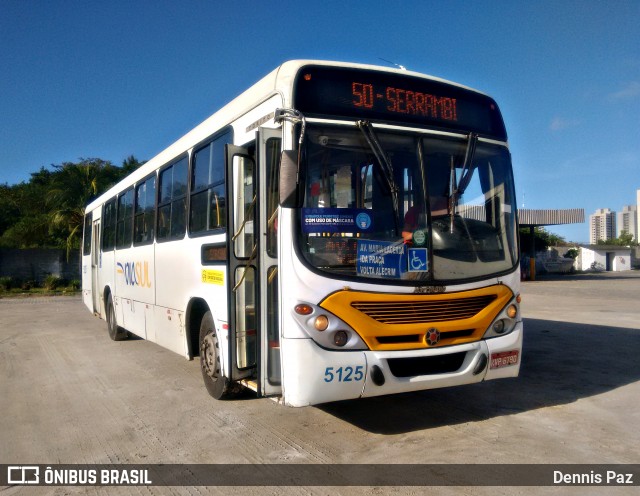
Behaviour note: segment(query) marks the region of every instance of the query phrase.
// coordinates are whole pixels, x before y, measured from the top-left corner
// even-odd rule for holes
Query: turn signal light
[[[298,314],[301,315],[309,315],[313,313],[313,309],[310,305],[306,304],[299,304],[294,307],[294,311]]]
[[[506,312],[508,317],[512,319],[514,319],[517,315],[517,307],[513,304],[508,307]]]

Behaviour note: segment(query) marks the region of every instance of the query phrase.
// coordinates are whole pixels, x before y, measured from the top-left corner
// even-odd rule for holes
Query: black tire
[[[129,336],[128,332],[117,324],[115,312],[115,308],[113,302],[112,296],[110,294],[106,303],[106,309],[105,307],[107,325],[110,338],[115,341],[119,341],[126,340]]]
[[[214,325],[214,321],[211,312],[207,311],[204,315],[201,322],[199,334],[199,349],[201,369],[204,382],[207,390],[210,395],[217,400],[229,398],[236,389],[231,383],[228,378],[223,375],[221,368],[219,339]]]

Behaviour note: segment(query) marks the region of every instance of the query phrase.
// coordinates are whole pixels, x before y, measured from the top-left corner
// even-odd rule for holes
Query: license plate
[[[512,351],[503,352],[491,354],[490,368],[493,369],[509,366],[516,365],[518,362],[519,352],[517,349]]]

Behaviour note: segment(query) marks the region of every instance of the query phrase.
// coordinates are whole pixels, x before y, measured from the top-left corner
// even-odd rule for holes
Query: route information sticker
[[[390,242],[367,240],[358,240],[357,247],[357,274],[365,277],[388,278],[399,279],[407,269],[407,253],[406,248],[403,242]]]

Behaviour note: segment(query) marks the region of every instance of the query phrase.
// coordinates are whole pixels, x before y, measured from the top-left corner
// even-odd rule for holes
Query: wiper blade
[[[470,133],[468,138],[464,161],[460,175],[460,182],[456,185],[456,178],[455,165],[453,159],[451,161],[450,186],[449,208],[450,222],[450,231],[453,232],[455,209],[457,205],[459,197],[463,194],[469,184],[472,175],[471,166],[475,153],[478,138],[478,134],[474,133]]]
[[[450,215],[453,211],[459,198],[464,192],[470,181],[471,177],[471,169],[470,167],[474,157],[478,139],[478,135],[475,133],[470,133],[468,138],[465,156],[460,176],[460,180],[459,184],[456,184],[456,180],[455,165],[452,156],[451,161],[450,186]]]
[[[471,179],[471,166],[475,153],[478,137],[477,133],[470,133],[469,136],[463,166],[461,173],[460,182],[457,188],[456,193],[458,197],[463,194]]]
[[[370,122],[362,120],[356,122],[356,125],[361,131],[376,159],[381,166],[383,175],[392,196],[393,206],[397,223],[398,222],[399,212],[398,197],[399,193],[399,188],[394,180],[393,167],[390,160],[381,145]]]

